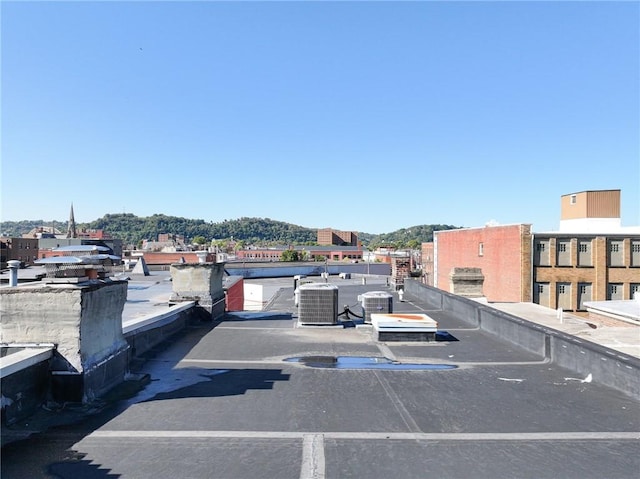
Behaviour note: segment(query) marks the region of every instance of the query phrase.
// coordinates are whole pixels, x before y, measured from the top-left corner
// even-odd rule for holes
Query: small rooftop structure
[[[58,253],[62,256],[72,256],[80,254],[83,255],[88,255],[103,254],[109,252],[110,250],[107,246],[93,245],[69,245],[55,248],[51,251]]]
[[[35,264],[44,266],[46,271],[46,278],[50,279],[61,278],[94,278],[103,277],[112,272],[114,264],[118,264],[121,259],[119,256],[108,254],[109,248],[103,246],[91,245],[72,245],[54,249],[59,255],[40,259],[35,261]]]

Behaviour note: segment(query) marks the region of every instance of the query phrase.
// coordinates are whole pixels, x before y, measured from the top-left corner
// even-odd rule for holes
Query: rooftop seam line
[[[325,475],[324,434],[303,434],[303,446],[300,479],[324,479]]]
[[[395,355],[386,344],[381,343],[377,343],[378,348],[384,357],[385,357],[393,361],[397,361],[397,357]]]
[[[416,433],[422,432],[419,427],[411,415],[404,406],[400,398],[391,387],[381,373],[377,370],[373,370],[375,376],[379,383],[381,384],[387,395],[405,423],[409,431]]]
[[[319,436],[323,439],[351,439],[374,440],[384,439],[397,440],[429,440],[470,441],[531,441],[535,440],[548,441],[597,440],[640,440],[640,431],[566,432],[522,432],[500,433],[433,433],[411,432],[402,433],[368,432],[319,432],[261,431],[222,431],[200,430],[113,430],[109,431],[99,430],[91,433],[83,438],[80,442],[90,439],[99,439],[146,438],[150,439],[165,438],[185,439],[192,438],[234,438],[257,439],[301,439]],[[53,433],[50,437],[65,437],[70,434]]]

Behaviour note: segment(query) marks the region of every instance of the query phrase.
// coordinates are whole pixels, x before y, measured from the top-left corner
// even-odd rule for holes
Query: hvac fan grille
[[[338,296],[338,289],[335,285],[324,283],[308,283],[299,286],[299,296],[298,317],[300,324],[337,324]]]
[[[363,317],[365,323],[371,323],[371,314],[382,313],[393,313],[393,296],[387,292],[381,291],[372,291],[363,294],[362,299]]]

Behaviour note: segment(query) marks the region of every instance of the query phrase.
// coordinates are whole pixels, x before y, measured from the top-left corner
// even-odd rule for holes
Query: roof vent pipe
[[[7,262],[10,274],[9,283],[10,288],[11,287],[16,287],[18,283],[18,271],[21,262],[18,260],[11,260]]]

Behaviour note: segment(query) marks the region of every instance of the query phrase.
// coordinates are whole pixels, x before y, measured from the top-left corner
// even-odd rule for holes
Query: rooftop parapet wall
[[[565,333],[498,310],[470,299],[449,293],[413,280],[406,280],[405,285],[405,294],[427,301],[430,307],[452,313],[485,331],[526,350],[535,353],[559,366],[585,376],[591,373],[594,381],[623,392],[636,399],[640,398],[640,359],[573,336]]]
[[[170,303],[177,303],[187,301],[196,301],[199,308],[205,311],[213,318],[223,315],[225,308],[224,301],[225,296],[223,287],[224,263],[187,263],[183,264],[172,264],[170,268],[173,292],[170,299]]]
[[[127,295],[127,283],[123,281],[92,281],[78,284],[63,284],[31,285],[0,289],[0,313],[2,317],[2,329],[0,333],[0,343],[9,345],[19,343],[53,343],[56,347],[52,368],[64,400],[84,401],[102,393],[122,380],[126,372],[126,353],[128,346],[122,332],[122,314]],[[70,389],[70,381],[73,382],[74,393],[66,397],[64,390]]]
[[[127,294],[127,283],[123,281],[93,282],[76,285],[68,284],[42,285],[0,289],[2,324],[0,340],[3,344],[18,343],[55,343],[58,351],[76,372],[83,372],[126,346],[122,331],[122,314]]]

